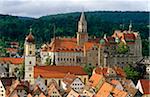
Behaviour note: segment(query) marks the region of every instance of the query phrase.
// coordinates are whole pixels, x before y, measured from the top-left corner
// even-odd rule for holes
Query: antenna
[[[56,37],[55,36],[55,31],[56,27],[55,29],[55,24],[53,24],[53,28],[54,26],[53,31],[54,43],[54,49],[55,49],[56,42],[55,41]],[[53,58],[54,56],[53,61],[53,65],[56,65],[55,60],[55,52],[54,50],[54,55]]]
[[[123,31],[125,27],[124,23],[124,20],[123,18],[122,29]]]
[[[55,31],[56,27],[55,29],[55,24],[53,24],[53,28],[54,26],[53,31],[53,35],[54,39],[56,39],[55,35]]]

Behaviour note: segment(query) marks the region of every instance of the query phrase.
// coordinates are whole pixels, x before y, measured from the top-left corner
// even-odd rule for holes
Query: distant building
[[[0,72],[0,76],[3,77],[16,77],[17,75],[18,70],[23,66],[24,62],[24,58],[15,58],[5,57],[1,57],[0,60],[0,68],[1,66]],[[1,72],[2,71],[4,72]]]
[[[8,95],[8,97],[17,97],[15,96],[22,97],[27,96],[29,92],[29,83],[27,82],[19,81],[17,80],[13,82],[11,86],[9,91],[10,91]]]
[[[5,87],[1,80],[0,81],[0,97],[6,97],[6,92]]]
[[[93,74],[90,78],[88,84],[87,85],[91,88],[93,88],[96,93],[101,87],[105,81],[105,79],[103,75],[95,74]]]
[[[80,97],[80,94],[79,93],[74,91],[75,90],[71,90],[67,96],[68,97]]]
[[[148,79],[140,79],[142,80],[138,80],[138,82],[136,86],[136,87],[140,92],[141,93],[143,94],[142,97],[149,97],[150,95],[150,89],[149,91],[150,87],[150,80]]]
[[[93,70],[93,74],[99,74],[104,76],[107,80],[107,81],[111,81],[113,79],[120,80],[120,81],[125,78],[126,78],[126,75],[122,68],[118,67],[114,66],[116,67],[98,67]]]
[[[48,95],[51,97],[62,97],[56,86],[53,84],[51,84],[48,89]]]
[[[68,73],[63,79],[62,82],[62,86],[64,90],[70,89],[70,88],[74,90],[74,91],[81,92],[83,89],[85,85],[84,84],[81,80],[81,79],[72,74]]]

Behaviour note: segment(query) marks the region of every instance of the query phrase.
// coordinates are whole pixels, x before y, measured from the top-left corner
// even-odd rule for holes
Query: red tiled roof
[[[126,75],[123,69],[119,67],[114,67],[114,69],[118,75],[120,75],[122,77],[126,77]]]
[[[124,32],[123,37],[125,40],[128,39],[135,40],[136,38],[134,33],[125,33]]]
[[[109,68],[96,68],[95,71],[96,74],[106,75],[107,73],[107,69]]]
[[[113,87],[113,86],[106,82],[105,82],[97,93],[96,96],[97,97],[108,97],[109,96],[111,91],[112,91]]]
[[[68,73],[68,75],[67,73],[63,79],[63,82],[67,84],[68,85],[70,85],[77,77],[73,74]]]
[[[82,52],[85,50],[83,49],[88,50],[95,45],[98,45],[98,43],[94,42],[87,42],[83,45],[85,46],[81,46],[77,45],[77,43],[76,38],[64,38],[60,39],[55,39],[47,46],[42,48],[42,51],[46,51],[57,52]]]
[[[108,74],[108,69],[110,68],[96,68],[95,71],[95,73],[104,75],[104,76]],[[114,69],[117,74],[118,75],[122,77],[126,77],[126,75],[124,71],[122,71],[124,70],[118,67],[115,67],[111,69]]]
[[[35,66],[34,69],[34,78],[37,78],[39,76],[46,78],[64,78],[67,73],[75,74],[76,75],[87,75],[84,71],[82,67],[80,66]]]
[[[57,52],[80,52],[84,50],[82,49],[83,47],[78,46],[76,40],[73,39],[75,38],[64,38],[62,39],[56,39],[52,41],[48,48],[48,51]]]
[[[121,85],[121,83],[117,80],[113,80],[115,79],[111,80],[111,84],[114,85]]]
[[[102,80],[104,77],[101,75],[97,74],[93,74],[89,80],[89,86],[95,87],[99,84],[100,80]]]
[[[2,57],[1,59],[0,57],[0,61],[5,62],[9,62],[16,65],[22,64],[24,62],[24,58],[14,58],[6,57]]]
[[[85,50],[89,50],[92,49],[93,46],[99,46],[99,44],[94,42],[86,42],[84,45]]]
[[[19,42],[10,42],[11,45],[19,45]]]
[[[30,32],[28,36],[26,37],[26,41],[29,42],[30,42],[34,43],[35,41],[34,37],[31,32]]]
[[[140,81],[144,94],[150,94],[150,80],[146,79],[141,79]]]
[[[18,49],[12,48],[7,48],[5,49],[9,52],[18,52]]]
[[[96,95],[96,97],[107,97],[111,94],[113,97],[126,97],[127,96],[127,92],[125,92],[116,88],[115,88],[110,84],[106,82],[105,82],[100,89]]]

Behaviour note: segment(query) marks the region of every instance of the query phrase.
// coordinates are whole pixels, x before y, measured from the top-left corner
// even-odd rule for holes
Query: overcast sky
[[[150,11],[150,1],[148,0],[0,0],[0,14],[7,14],[20,16],[37,17],[38,17],[46,15],[56,14],[61,13],[76,12],[87,11],[104,11],[102,10],[109,11]]]

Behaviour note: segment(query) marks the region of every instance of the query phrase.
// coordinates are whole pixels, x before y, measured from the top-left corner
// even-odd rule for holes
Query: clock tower
[[[28,36],[26,37],[24,47],[25,51],[24,49],[25,53],[24,51],[25,59],[25,80],[29,81],[31,83],[29,84],[34,84],[34,66],[36,65],[36,61],[35,48],[35,40],[33,35],[32,34],[32,29],[30,29],[30,32]]]

